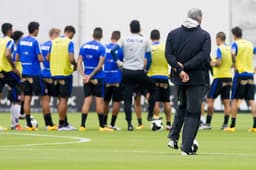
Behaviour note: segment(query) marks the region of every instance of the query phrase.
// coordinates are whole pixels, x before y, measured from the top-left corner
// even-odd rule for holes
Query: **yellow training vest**
[[[12,67],[8,60],[6,56],[6,49],[7,43],[11,40],[13,40],[10,37],[6,36],[2,38],[0,38],[0,71],[3,71],[8,72],[12,71]]]
[[[230,46],[225,45],[221,45],[220,47],[219,45],[220,52],[221,50],[221,60],[222,64],[220,66],[214,67],[213,68],[213,78],[232,78],[232,73],[231,69],[232,65],[232,61],[231,50]],[[217,60],[215,57],[214,60]]]
[[[52,44],[50,56],[50,69],[52,76],[68,76],[72,74],[73,73],[73,69],[71,64],[70,61],[68,49],[69,43],[72,41],[66,37],[59,37],[52,41]]]
[[[236,64],[236,69],[237,69],[239,73],[247,72],[248,73],[254,73],[253,62],[253,53],[254,47],[252,43],[246,40],[241,39],[241,40],[236,41],[238,48],[237,56],[236,57],[236,61],[235,66]]]
[[[163,44],[152,44],[151,49],[152,47],[152,61],[148,74],[148,76],[168,76],[169,74],[169,70],[167,61],[165,57],[165,49]]]

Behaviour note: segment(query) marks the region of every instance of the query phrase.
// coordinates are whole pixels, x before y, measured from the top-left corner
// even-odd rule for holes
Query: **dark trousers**
[[[128,70],[124,69],[123,72],[122,78],[123,78],[122,82],[124,87],[124,108],[127,122],[130,123],[132,119],[132,108],[131,110],[132,104],[132,99],[135,86],[138,85],[143,88],[147,89],[150,94],[149,102],[148,115],[149,117],[153,117],[153,112],[156,99],[156,88],[154,82],[148,77],[144,71],[145,70]]]
[[[193,141],[196,137],[198,130],[200,122],[201,108],[202,101],[207,87],[203,86],[177,86],[177,94],[178,104],[177,109],[172,127],[169,134],[169,138],[170,138],[174,140],[178,140],[182,126],[183,126],[182,141],[182,150],[188,153],[191,152],[191,148],[193,143]]]

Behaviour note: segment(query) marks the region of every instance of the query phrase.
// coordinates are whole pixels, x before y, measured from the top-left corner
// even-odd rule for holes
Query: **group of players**
[[[66,26],[64,29],[64,35],[60,35],[60,29],[52,28],[49,32],[49,40],[40,45],[36,38],[39,32],[39,23],[35,22],[30,22],[28,26],[29,35],[24,37],[21,31],[13,31],[11,23],[6,23],[2,24],[2,30],[3,36],[0,40],[0,91],[1,93],[6,83],[10,90],[8,96],[12,103],[11,109],[12,119],[12,129],[17,130],[23,129],[18,122],[21,110],[24,110],[27,125],[26,129],[30,131],[38,129],[31,124],[30,105],[33,94],[41,97],[42,111],[44,116],[45,124],[47,130],[75,130],[75,128],[69,124],[67,116],[67,102],[72,92],[72,75],[74,71],[78,70],[82,78],[84,87],[84,102],[82,107],[80,131],[85,131],[87,117],[94,96],[96,101],[96,111],[98,115],[100,131],[108,131],[121,130],[116,125],[116,121],[121,105],[121,101],[125,99],[125,105],[126,119],[128,123],[128,130],[132,132],[133,128],[131,121],[131,107],[130,94],[134,92],[135,104],[135,110],[137,114],[138,126],[136,129],[142,129],[143,125],[141,115],[140,95],[144,95],[148,100],[149,108],[153,106],[153,113],[149,113],[148,120],[159,119],[160,107],[159,101],[163,103],[166,120],[166,129],[171,130],[171,109],[170,100],[169,67],[165,57],[165,49],[164,44],[160,42],[160,32],[157,30],[152,30],[150,36],[151,42],[145,39],[140,33],[140,28],[137,20],[131,22],[130,27],[132,35],[120,44],[125,48],[119,48],[121,35],[120,31],[113,31],[110,43],[106,45],[102,44],[103,30],[99,27],[95,28],[93,32],[93,40],[85,43],[81,46],[77,62],[74,56],[74,45],[72,39],[76,32],[74,26]],[[216,37],[216,42],[218,47],[216,51],[216,56],[212,57],[210,64],[213,76],[213,81],[207,96],[207,114],[206,123],[201,125],[201,129],[211,129],[211,121],[214,110],[214,101],[220,94],[224,107],[224,122],[222,127],[223,131],[234,132],[236,123],[237,110],[242,99],[246,99],[251,107],[253,118],[253,127],[249,130],[256,133],[256,111],[254,99],[254,69],[252,59],[256,51],[252,43],[246,40],[242,39],[242,30],[238,27],[234,27],[232,31],[234,42],[231,47],[225,44],[226,37],[224,32],[219,32]],[[57,127],[53,122],[49,105],[51,97],[57,97],[58,101],[57,108],[59,116],[59,124]],[[144,61],[142,61],[144,69],[142,73],[136,69],[141,62],[141,58],[129,59],[134,54],[138,55],[142,53]],[[107,122],[110,102],[112,106],[112,114],[110,126],[107,126]],[[147,82],[149,77],[154,84],[150,86]],[[228,121],[231,114],[231,125],[228,127]],[[232,67],[235,71],[233,77]],[[147,73],[147,77],[143,76]]]
[[[8,85],[9,91],[8,98],[12,101],[11,110],[11,128],[14,130],[21,130],[25,129],[31,131],[37,130],[37,127],[33,126],[30,110],[32,95],[41,96],[41,103],[46,130],[75,130],[76,128],[70,125],[67,118],[67,102],[72,92],[72,75],[74,71],[78,70],[82,78],[84,87],[84,102],[82,108],[80,131],[85,131],[87,116],[90,110],[90,106],[94,96],[96,100],[96,111],[98,115],[100,131],[108,131],[121,130],[115,124],[121,105],[123,98],[123,87],[126,85],[122,83],[123,48],[119,48],[115,53],[117,59],[114,58],[112,50],[118,43],[121,37],[120,31],[113,31],[110,43],[106,45],[102,44],[103,30],[99,27],[95,28],[93,32],[93,40],[86,43],[81,46],[78,58],[76,62],[74,55],[74,44],[71,40],[75,34],[75,28],[67,25],[64,29],[64,35],[60,35],[60,29],[52,28],[49,32],[49,40],[40,45],[36,38],[39,32],[39,22],[30,22],[28,25],[28,31],[29,35],[24,36],[22,31],[12,31],[12,24],[8,23],[2,24],[2,30],[3,36],[0,40],[0,90],[1,94],[5,85]],[[148,51],[151,55],[145,55],[144,64],[145,71],[153,80],[157,80],[156,85],[158,89],[158,102],[155,103],[154,113],[155,117],[159,117],[160,109],[159,102],[163,102],[164,108],[166,115],[166,128],[171,129],[171,122],[170,87],[168,81],[169,67],[164,55],[164,46],[160,41],[160,32],[154,29],[151,33],[152,44],[147,40]],[[149,99],[149,92],[137,83],[134,92],[135,108],[138,120],[138,130],[143,128],[141,113],[142,111],[140,103],[142,94]],[[51,97],[57,97],[58,101],[57,108],[59,116],[59,124],[57,127],[53,122],[49,105]],[[26,128],[21,127],[19,123],[20,112],[24,112],[26,123]],[[110,126],[106,126],[110,103],[112,103],[112,116]]]

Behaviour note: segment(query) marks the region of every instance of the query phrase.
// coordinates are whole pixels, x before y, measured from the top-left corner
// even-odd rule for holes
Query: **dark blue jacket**
[[[166,44],[165,55],[168,62],[172,68],[171,75],[171,79],[174,84],[179,85],[204,85],[209,83],[209,68],[211,45],[211,41],[210,34],[204,30],[200,26],[193,28],[187,28],[183,26],[174,30],[169,33],[167,39]],[[183,70],[189,74],[190,78],[189,82],[185,83],[182,82],[179,76],[180,70]],[[181,62],[184,66],[184,70],[179,66],[177,62]]]

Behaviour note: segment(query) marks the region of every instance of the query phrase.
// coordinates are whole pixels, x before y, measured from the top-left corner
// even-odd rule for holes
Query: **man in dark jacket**
[[[200,120],[200,109],[202,101],[206,91],[206,86],[208,82],[208,68],[210,59],[211,41],[210,34],[201,28],[200,25],[202,21],[202,11],[199,9],[191,9],[188,13],[188,17],[180,28],[175,29],[169,33],[166,43],[165,55],[168,62],[172,66],[171,75],[171,79],[177,89],[178,106],[173,125],[169,135],[170,141],[167,146],[178,150],[178,144],[179,134],[183,125],[182,144],[182,155],[188,155],[195,154],[196,150],[193,146],[193,142],[195,139],[198,131]]]

